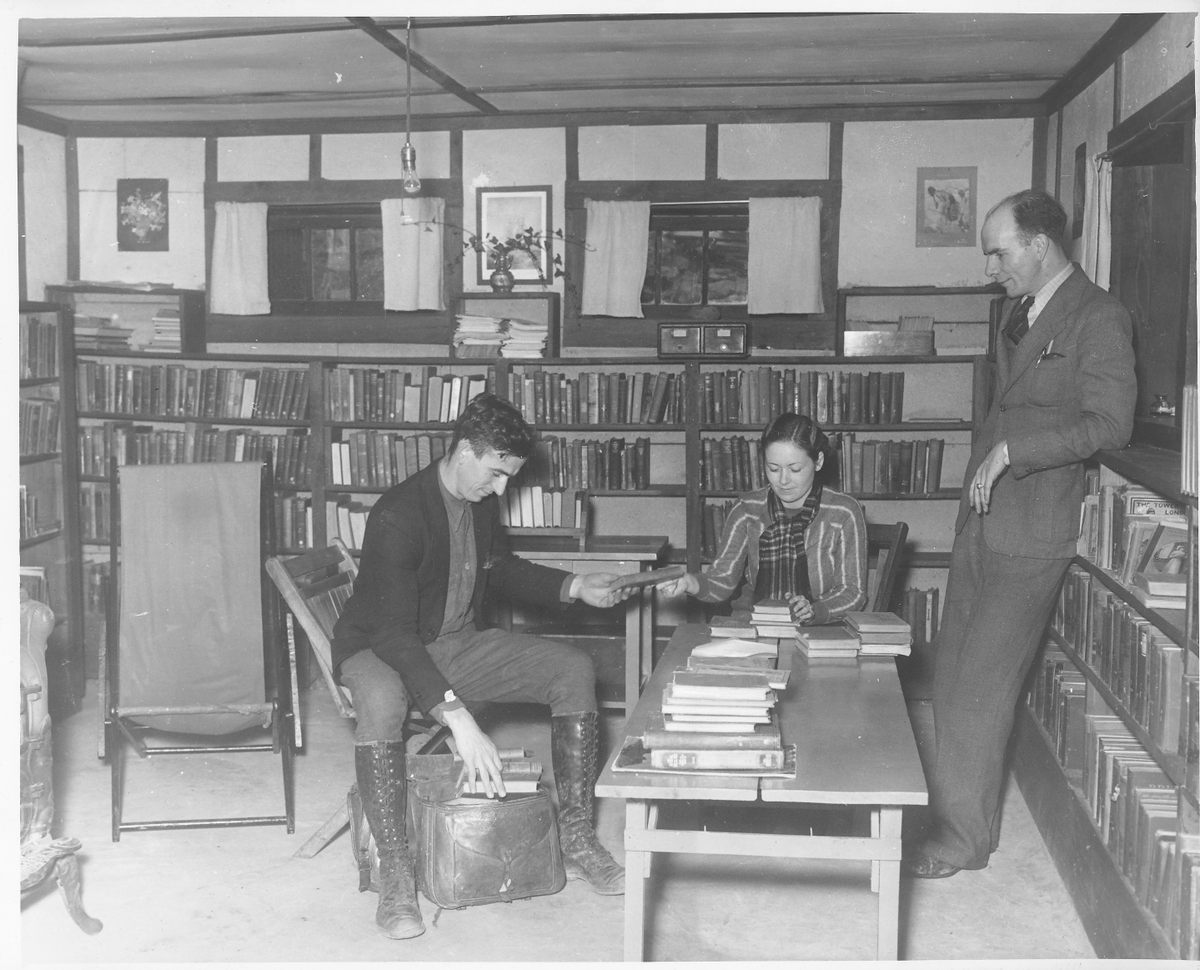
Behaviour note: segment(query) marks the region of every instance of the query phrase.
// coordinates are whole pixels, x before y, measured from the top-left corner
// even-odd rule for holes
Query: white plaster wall
[[[839,246],[839,286],[872,285],[978,285],[988,283],[979,247],[917,247],[915,243],[916,181],[918,167],[977,166],[977,225],[992,204],[1008,194],[1030,186],[1033,168],[1032,119],[1006,119],[1002,120],[852,123],[845,125],[843,147],[843,192]]]
[[[202,288],[205,283],[203,188],[205,143],[203,138],[82,138],[78,140],[80,235],[80,277],[85,280],[165,283],[184,288]],[[117,178],[167,178],[169,185],[169,249],[164,252],[119,252],[117,248],[117,216],[116,183]]]
[[[471,233],[478,233],[476,189],[480,187],[531,186],[549,185],[551,189],[550,232],[562,229],[565,223],[564,189],[566,177],[565,158],[565,131],[560,128],[508,129],[465,131],[463,137],[463,226]],[[464,291],[489,291],[489,286],[476,283],[478,270],[470,252],[463,264]],[[549,288],[562,292],[562,280],[554,280]]]
[[[767,179],[827,179],[829,169],[829,125],[825,123],[720,125],[718,129],[718,178],[740,180]]]
[[[1135,44],[1122,57],[1122,87],[1120,103],[1121,119],[1127,118],[1187,75],[1196,65],[1196,12],[1167,13]]]
[[[399,179],[401,171],[401,151],[405,139],[404,132],[382,132],[378,133],[324,134],[321,139],[321,177],[331,180],[346,179]],[[450,178],[450,137],[448,132],[412,132],[411,141],[417,153],[417,171],[420,178]]]
[[[1106,149],[1108,133],[1112,126],[1114,93],[1114,71],[1110,68],[1086,89],[1062,109],[1062,141],[1059,147],[1059,180],[1056,192],[1052,182],[1046,183],[1067,211],[1068,225],[1066,241],[1068,250],[1074,259],[1080,259],[1082,239],[1075,239],[1075,227],[1072,220],[1075,182],[1074,164],[1076,148],[1083,142],[1090,163],[1091,157]]]
[[[217,139],[217,181],[303,181],[309,178],[309,135],[272,135],[257,136],[223,137]]]
[[[581,127],[578,134],[580,179],[585,181],[602,180],[703,180],[705,170],[705,148],[706,128],[702,125],[606,126]]]
[[[45,299],[44,285],[64,282],[67,276],[67,241],[65,139],[58,135],[18,125],[18,143],[22,146],[24,158],[23,178],[24,182],[26,294],[31,301]]]

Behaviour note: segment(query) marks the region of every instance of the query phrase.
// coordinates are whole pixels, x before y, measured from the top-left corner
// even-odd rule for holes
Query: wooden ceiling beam
[[[486,115],[496,115],[500,113],[499,109],[469,89],[418,54],[410,49],[390,32],[377,24],[372,18],[362,17],[346,18],[383,46],[439,85],[445,91],[456,96]]]
[[[1092,83],[1117,62],[1124,52],[1145,35],[1164,14],[1154,13],[1150,14],[1121,14],[1114,24],[1063,78],[1050,88],[1042,98],[1047,114],[1054,114],[1081,93]]]

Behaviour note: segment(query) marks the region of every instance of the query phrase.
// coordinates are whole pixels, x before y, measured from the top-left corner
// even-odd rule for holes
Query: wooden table
[[[524,558],[552,567],[580,573],[610,572],[622,575],[649,570],[656,567],[668,544],[667,536],[629,536],[609,535],[589,536],[583,549],[579,548],[578,540],[565,536],[537,536],[524,534],[512,536],[510,541],[514,553]],[[642,685],[650,676],[652,664],[654,589],[642,587],[625,601],[626,618],[624,692],[621,704],[627,715],[639,697]]]
[[[928,803],[924,777],[893,659],[868,657],[854,663],[806,661],[790,642],[780,642],[779,666],[792,668],[791,679],[777,704],[784,743],[797,745],[798,777],[790,779],[613,771],[614,752],[596,784],[597,796],[626,798],[625,855],[626,870],[624,959],[641,962],[644,954],[645,886],[655,852],[871,861],[871,889],[878,893],[877,959],[895,960],[898,956],[898,926],[902,807]],[[722,802],[778,802],[869,807],[871,813],[871,836],[845,837],[670,829],[658,827],[660,801],[691,800]],[[694,646],[709,639],[707,626],[686,624],[677,629],[626,726],[627,737],[641,736],[649,718],[660,710],[662,689]]]

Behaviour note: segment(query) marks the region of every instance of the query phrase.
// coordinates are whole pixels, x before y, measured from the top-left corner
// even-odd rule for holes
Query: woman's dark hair
[[[517,409],[494,394],[486,392],[478,395],[470,401],[455,423],[447,453],[453,453],[459,442],[466,439],[476,456],[481,456],[490,448],[500,455],[505,455],[524,460],[532,456],[537,438],[537,432],[526,423]]]
[[[765,461],[767,446],[779,442],[788,442],[802,449],[816,463],[820,454],[826,456],[823,471],[831,466],[832,451],[829,440],[814,421],[806,415],[787,412],[777,417],[763,430],[760,441],[760,453]]]

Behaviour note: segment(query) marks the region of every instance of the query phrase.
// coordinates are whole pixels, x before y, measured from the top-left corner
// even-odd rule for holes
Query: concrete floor
[[[574,881],[556,896],[438,913],[425,901],[426,935],[403,943],[382,938],[373,928],[374,894],[360,894],[346,835],[311,860],[293,854],[341,801],[352,778],[352,732],[319,685],[301,695],[305,748],[296,766],[297,833],[279,827],[127,833],[114,845],[109,836],[109,771],[97,757],[98,714],[93,682],[82,711],[55,726],[57,831],[81,839],[85,908],[105,924],[101,933],[88,937],[75,927],[54,892],[23,901],[18,955],[4,965],[218,962],[325,962],[620,961],[622,953],[622,899],[596,896]],[[874,955],[875,897],[867,890],[868,866],[765,859],[671,857],[657,867],[647,894],[653,905],[648,959],[660,961],[871,961]],[[988,869],[938,881],[902,881],[900,954],[909,961],[1044,960],[1074,968],[1095,956],[1015,785],[1008,787],[1002,845]],[[209,811],[252,814],[281,812],[278,758],[260,754],[131,760],[125,817],[187,817]],[[503,744],[525,745],[549,765],[547,725],[529,715],[497,725],[493,735]],[[621,859],[622,803],[600,802],[599,834]],[[764,827],[830,823],[829,811],[809,817],[757,814],[751,824]],[[914,703],[911,710],[919,741],[930,733],[928,704]],[[604,716],[609,751],[620,729],[620,717]]]

